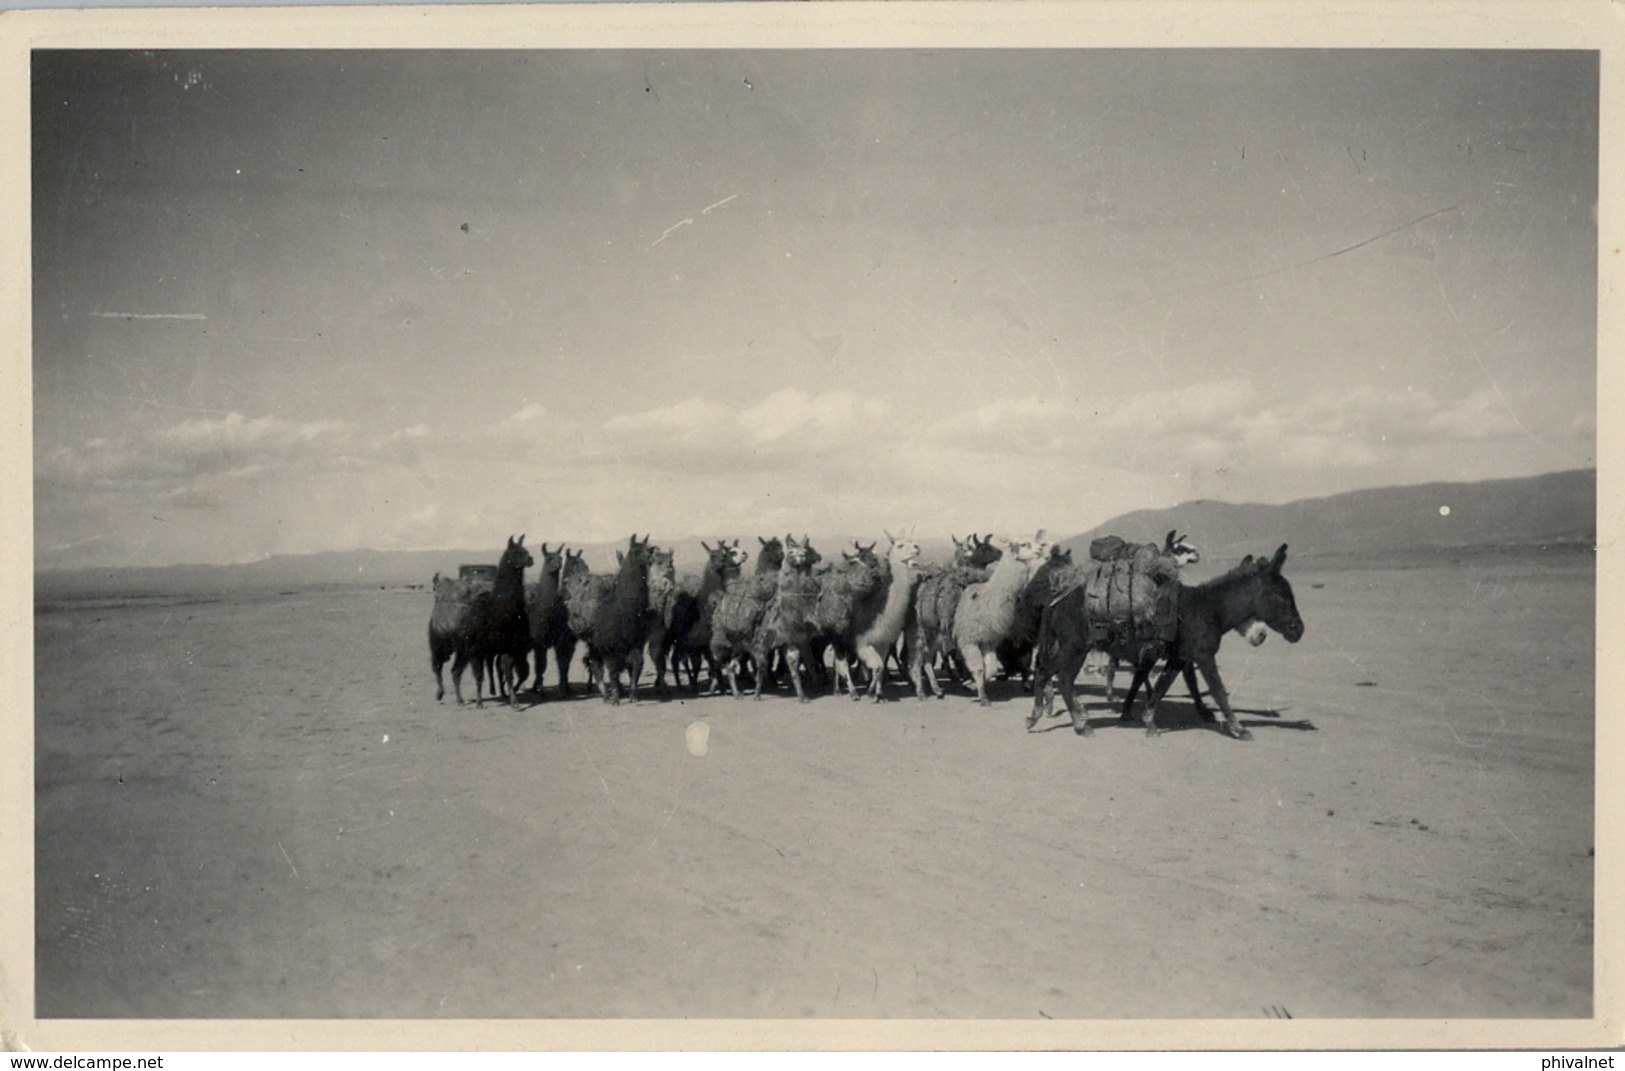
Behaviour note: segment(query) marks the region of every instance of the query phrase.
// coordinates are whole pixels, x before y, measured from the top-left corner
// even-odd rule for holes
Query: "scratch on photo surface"
[[[1314,265],[1354,251],[1417,225],[1429,219],[1455,210],[1458,206],[1452,205],[1425,214],[1400,225],[1384,231],[1372,237],[1323,255],[1282,267],[1231,281],[1235,283],[1250,282]]]
[[[290,857],[282,843],[278,839],[277,845],[291,869],[294,877],[298,878],[298,872]]]
[[[143,313],[112,311],[91,313],[92,317],[107,319],[141,320],[152,321],[159,320],[204,321],[208,320],[206,314],[198,313]]]
[[[1547,441],[1535,433],[1524,424],[1490,372],[1484,362],[1478,348],[1466,330],[1459,317],[1441,282],[1439,290],[1441,298],[1471,356],[1506,412],[1529,439],[1557,452]]]
[[[613,797],[610,789],[597,764],[581,740],[571,712],[565,711],[566,718],[569,725],[572,737],[600,783],[607,797]]]
[[[1524,842],[1517,835],[1501,818],[1498,814],[1494,816],[1498,823],[1518,845],[1521,849],[1525,847]]]
[[[664,241],[668,236],[679,228],[686,225],[692,225],[694,221],[692,217],[688,217],[681,220],[666,229],[651,245],[657,245]]]
[[[738,193],[730,195],[708,206],[702,210],[701,214],[706,216],[714,210],[738,198]]]

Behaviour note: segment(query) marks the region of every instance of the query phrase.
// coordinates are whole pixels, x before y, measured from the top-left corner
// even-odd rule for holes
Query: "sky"
[[[816,533],[1081,532],[1124,512],[1200,499],[1274,503],[1367,487],[1529,475],[1596,465],[1597,55],[1587,52],[1375,50],[635,50],[35,52],[32,66],[33,434],[36,567],[237,562],[323,550],[480,548],[524,532],[532,543]]]

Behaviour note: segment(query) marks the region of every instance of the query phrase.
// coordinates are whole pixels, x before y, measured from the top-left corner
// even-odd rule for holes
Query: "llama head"
[[[964,545],[965,553],[963,559],[956,555],[956,563],[978,568],[990,566],[1002,557],[1003,551],[990,534],[980,538],[973,533]]]
[[[770,539],[758,538],[761,548],[757,556],[757,573],[775,572],[782,566],[784,557],[784,546],[781,540],[776,536]]]
[[[905,567],[913,564],[919,559],[921,551],[918,543],[910,538],[899,539],[892,536],[889,532],[885,532],[889,544],[887,556],[889,561],[895,566],[901,566]]]
[[[1188,542],[1188,536],[1177,535],[1177,529],[1168,532],[1165,538],[1164,553],[1173,558],[1177,566],[1182,567],[1200,562],[1200,552]]]
[[[557,578],[562,574],[564,559],[564,545],[561,544],[559,548],[549,549],[548,545],[544,542],[541,547],[543,558],[541,570],[544,575]]]
[[[534,565],[534,558],[527,549],[522,546],[525,537],[522,533],[517,540],[510,536],[498,566],[512,570],[527,568]]]
[[[812,546],[808,538],[798,542],[792,535],[787,538],[783,556],[784,560],[782,568],[803,571],[809,570],[823,558]]]

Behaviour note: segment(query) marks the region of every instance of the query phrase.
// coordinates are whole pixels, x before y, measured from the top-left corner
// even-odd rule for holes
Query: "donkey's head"
[[[1253,608],[1253,616],[1284,636],[1291,643],[1298,642],[1306,629],[1297,609],[1291,585],[1281,573],[1287,552],[1287,544],[1282,544],[1270,560],[1259,559],[1254,564],[1259,585]]]
[[[1195,547],[1189,544],[1187,536],[1176,535],[1177,530],[1170,530],[1166,535],[1163,553],[1173,558],[1177,566],[1182,568],[1188,565],[1200,563],[1200,553]]]

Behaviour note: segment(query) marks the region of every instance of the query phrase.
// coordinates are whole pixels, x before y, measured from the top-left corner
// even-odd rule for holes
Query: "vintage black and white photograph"
[[[139,46],[35,47],[28,58],[31,270],[33,993],[38,1020],[1015,1020],[1591,1020],[1596,1004],[1600,50],[1581,47],[694,47],[176,47],[150,34]]]

